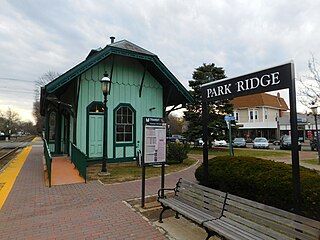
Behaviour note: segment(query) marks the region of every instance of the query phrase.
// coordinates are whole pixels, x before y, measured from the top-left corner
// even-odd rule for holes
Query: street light
[[[108,175],[106,166],[107,158],[107,96],[110,95],[111,85],[111,81],[106,72],[103,77],[100,81],[101,83],[101,87],[104,97],[104,125],[103,144],[103,156],[102,167],[100,175]]]
[[[317,116],[318,110],[317,112],[318,106],[316,105],[314,105],[310,107],[312,111],[312,115],[313,114],[315,119],[316,133],[316,141],[317,145],[318,157],[318,164],[320,164],[320,159],[319,144],[318,129],[317,120]]]

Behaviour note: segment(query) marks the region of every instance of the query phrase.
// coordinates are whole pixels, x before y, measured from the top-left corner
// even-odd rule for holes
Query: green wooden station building
[[[87,162],[94,161],[101,161],[103,156],[103,145],[107,144],[107,162],[124,162],[135,161],[138,150],[142,150],[142,137],[143,117],[160,117],[165,118],[170,111],[193,101],[191,95],[161,61],[156,55],[126,40],[116,41],[111,36],[111,43],[103,48],[91,50],[86,59],[43,87],[41,91],[40,107],[41,113],[45,118],[45,126],[44,137],[48,144],[51,154],[70,154],[74,147],[86,156]],[[104,109],[104,97],[101,87],[101,80],[107,72],[111,81],[111,86],[106,109]],[[104,143],[104,111],[106,111],[106,126],[107,132],[106,143]]]

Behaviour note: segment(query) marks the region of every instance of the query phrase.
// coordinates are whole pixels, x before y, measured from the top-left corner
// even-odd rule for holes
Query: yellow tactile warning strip
[[[33,142],[40,141],[43,140],[39,137],[35,137],[32,141]]]
[[[78,170],[74,168],[74,166],[67,157],[54,157],[52,160],[51,180],[51,184],[52,186],[56,185],[60,185],[78,183],[84,183],[85,181],[79,174]]]
[[[0,175],[0,209],[1,209],[7,198],[19,173],[32,148],[31,146],[24,148],[20,154],[12,161]]]

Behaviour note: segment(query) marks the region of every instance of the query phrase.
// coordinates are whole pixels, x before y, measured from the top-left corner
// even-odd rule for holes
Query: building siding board
[[[111,94],[108,98],[107,106],[108,110],[108,128],[107,132],[108,142],[107,147],[108,159],[114,156],[113,150],[114,132],[114,126],[113,111],[119,104],[124,103],[130,104],[136,110],[136,141],[140,141],[137,147],[142,151],[142,117],[146,116],[163,117],[163,90],[161,85],[152,75],[147,72],[145,76],[141,97],[139,97],[139,90],[144,70],[144,66],[136,59],[126,58],[117,56],[114,60],[114,66],[112,78]],[[101,62],[92,68],[88,70],[81,76],[80,83],[80,87],[77,122],[77,144],[81,151],[87,153],[86,144],[87,135],[85,130],[87,126],[87,106],[94,101],[103,101],[103,96],[101,90],[100,80],[106,70],[110,74],[111,71],[112,57]],[[134,146],[126,147],[126,157],[133,157],[135,154]],[[116,147],[116,158],[124,158],[123,147]],[[153,106],[156,110],[149,111]]]

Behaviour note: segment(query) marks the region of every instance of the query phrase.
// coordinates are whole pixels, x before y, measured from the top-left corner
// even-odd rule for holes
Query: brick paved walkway
[[[35,142],[31,151],[3,207],[0,211],[0,238],[2,239],[166,239],[162,234],[123,203],[124,200],[140,197],[141,193],[140,181],[119,184],[107,185],[103,185],[96,181],[92,182],[59,186],[45,187],[43,172],[42,154],[43,150],[41,142]],[[194,167],[185,171],[166,176],[166,187],[173,187],[178,178],[183,177],[190,180],[195,180],[193,175]],[[155,178],[146,181],[146,194],[151,195],[156,193],[160,185],[160,178]]]

